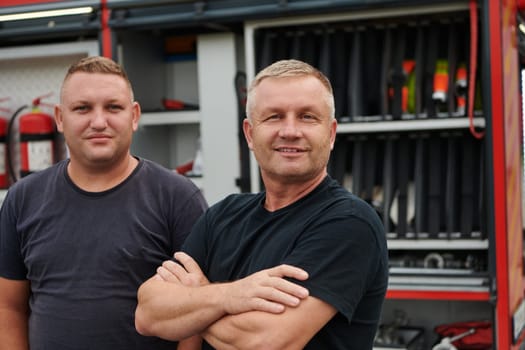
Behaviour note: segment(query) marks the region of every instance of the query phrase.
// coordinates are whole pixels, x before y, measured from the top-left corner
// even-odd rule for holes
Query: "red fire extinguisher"
[[[33,108],[32,112],[22,115],[19,120],[20,146],[20,172],[21,178],[36,171],[42,170],[50,166],[54,163],[54,132],[55,130],[53,118],[49,115],[44,113],[37,108]]]
[[[42,104],[39,97],[32,101],[32,111],[19,117],[20,167],[20,177],[26,176],[36,171],[42,170],[50,166],[54,163],[54,150],[55,126],[53,117],[41,111],[38,107]],[[12,117],[8,127],[8,147],[11,143],[11,136],[14,122],[18,114],[28,106],[21,106]],[[13,169],[13,164],[10,151],[8,151],[8,160],[11,176],[14,182],[18,181]]]

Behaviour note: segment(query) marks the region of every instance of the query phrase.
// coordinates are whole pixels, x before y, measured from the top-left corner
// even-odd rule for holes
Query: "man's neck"
[[[268,211],[272,212],[290,205],[311,192],[323,181],[327,174],[325,172],[307,181],[285,183],[281,181],[275,181],[263,178],[266,191],[265,207]]]
[[[113,163],[107,166],[103,166],[99,165],[90,167],[73,160],[69,162],[67,171],[70,178],[78,187],[87,192],[100,192],[108,190],[116,186],[121,183],[130,176],[138,164],[138,160],[129,154],[127,157],[117,163]]]

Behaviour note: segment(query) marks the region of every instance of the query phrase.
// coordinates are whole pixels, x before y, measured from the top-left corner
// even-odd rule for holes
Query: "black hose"
[[[17,180],[17,177],[14,168],[12,156],[11,147],[13,131],[13,126],[16,119],[19,113],[23,110],[29,106],[24,105],[17,109],[14,113],[10,119],[8,125],[6,136],[6,150],[7,168],[10,176],[14,184]]]

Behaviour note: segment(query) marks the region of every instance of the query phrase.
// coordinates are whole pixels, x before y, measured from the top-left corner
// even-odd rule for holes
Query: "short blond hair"
[[[308,76],[312,76],[319,80],[326,89],[327,91],[327,104],[330,110],[330,115],[333,119],[335,116],[335,103],[331,84],[328,78],[319,70],[307,63],[296,59],[289,59],[285,60],[279,60],[268,66],[259,72],[251,83],[247,92],[246,111],[246,115],[249,119],[253,108],[253,102],[255,95],[255,89],[264,79],[269,78]]]

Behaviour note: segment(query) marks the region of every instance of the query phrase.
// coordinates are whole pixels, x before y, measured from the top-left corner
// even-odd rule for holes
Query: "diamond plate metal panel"
[[[40,97],[42,103],[40,107],[42,112],[53,115],[53,106],[59,102],[61,84],[68,67],[77,60],[83,57],[98,54],[98,45],[93,42],[80,43],[40,45],[29,47],[19,47],[0,49],[0,117],[9,120],[20,107],[27,106],[17,115],[20,116],[31,111],[33,100]],[[18,123],[14,123],[11,147],[13,166],[17,174],[19,168]],[[65,147],[62,143],[57,145],[59,157],[63,158],[66,153]]]

